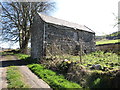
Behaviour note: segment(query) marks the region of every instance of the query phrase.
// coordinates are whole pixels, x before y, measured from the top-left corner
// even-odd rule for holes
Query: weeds
[[[120,76],[119,78],[120,74],[120,70],[115,69],[117,70],[106,71],[108,72],[97,71],[99,70],[93,71],[92,70],[91,75],[88,76],[87,81],[87,87],[92,88],[120,88],[120,84],[118,83],[120,80]]]
[[[102,70],[105,66],[106,67],[109,69],[119,68],[120,64],[119,60],[120,56],[114,53],[110,53],[110,52],[105,53],[101,51],[96,51],[98,52],[94,52],[90,54],[83,56],[83,58],[84,64],[82,65],[87,66],[89,66],[87,65],[91,66],[95,64],[99,64],[102,66]]]
[[[71,55],[67,56],[69,55],[64,55],[64,59],[63,57],[61,61],[60,56],[56,56],[56,60],[46,60],[48,61],[43,64],[45,64],[49,63],[49,68],[51,64],[52,67],[54,63],[55,63],[54,67],[55,65],[58,66],[59,67],[60,64],[61,66],[65,66],[65,64],[68,65],[65,63],[62,62],[66,59],[71,62],[75,62],[86,67],[87,69],[91,69],[89,68],[93,66],[92,65],[100,64],[99,65],[101,66],[101,70],[106,71],[111,70],[115,68],[120,68],[120,60],[119,62],[120,55],[118,55],[115,53],[110,52],[106,52],[106,53],[102,51],[95,51],[97,52],[93,52],[89,54],[87,54],[82,56],[82,63],[83,64],[79,63],[80,57],[78,56],[73,56]],[[59,62],[59,65],[57,65],[55,62],[56,62],[58,58]]]

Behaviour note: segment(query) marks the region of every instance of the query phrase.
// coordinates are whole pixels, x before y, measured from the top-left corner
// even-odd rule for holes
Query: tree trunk
[[[27,50],[28,46],[29,38],[26,38],[26,40],[24,40],[23,39],[22,44],[20,48],[20,52],[26,54],[27,54]]]
[[[23,34],[21,35],[19,43],[20,43],[20,52],[26,54],[27,54],[27,49],[30,37],[30,31],[23,30],[25,31],[21,33]]]
[[[22,47],[20,48],[20,52],[24,54],[27,54],[27,48],[28,44],[27,43]]]

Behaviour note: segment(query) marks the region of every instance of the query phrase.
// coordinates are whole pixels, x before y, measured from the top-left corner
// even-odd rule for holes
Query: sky
[[[57,11],[53,13],[52,16],[65,20],[72,22],[77,23],[81,25],[85,25],[94,31],[95,31],[96,35],[102,35],[109,34],[118,30],[118,27],[114,27],[115,24],[117,23],[116,16],[118,16],[118,3],[120,0],[53,0],[56,1],[56,6],[57,4],[56,10]]]
[[[114,26],[117,22],[117,20],[115,20],[116,16],[118,16],[118,3],[120,0],[54,0],[56,3],[56,8],[52,14],[51,15],[57,18],[72,22],[77,23],[81,25],[84,25],[88,27],[93,30],[96,34],[97,35],[102,35],[109,34],[118,30],[118,27],[113,28]],[[14,45],[11,46],[10,43],[11,42],[3,43],[0,42],[0,45],[1,47],[10,48],[8,47],[13,48],[18,48],[18,43]]]

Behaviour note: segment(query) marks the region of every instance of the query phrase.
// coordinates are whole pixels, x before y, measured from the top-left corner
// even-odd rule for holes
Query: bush
[[[39,64],[32,64],[27,66],[39,77],[48,83],[51,87],[55,89],[64,88],[81,88],[81,86],[76,83],[71,82],[65,79],[63,75],[58,75],[54,72],[50,70],[46,69],[44,69],[46,68]]]

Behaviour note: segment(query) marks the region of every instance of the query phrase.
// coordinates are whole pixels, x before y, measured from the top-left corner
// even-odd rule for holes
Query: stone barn
[[[59,19],[49,16],[44,15],[39,13],[37,13],[34,18],[31,30],[31,57],[34,59],[42,59],[44,55],[45,56],[47,55],[64,54],[77,55],[81,52],[80,51],[83,53],[87,53],[91,52],[95,50],[95,33],[89,28],[84,25],[80,25],[75,23],[73,23],[63,20]]]

